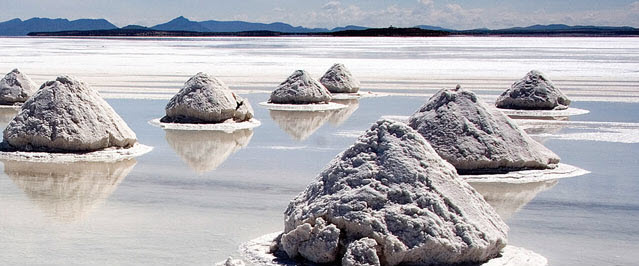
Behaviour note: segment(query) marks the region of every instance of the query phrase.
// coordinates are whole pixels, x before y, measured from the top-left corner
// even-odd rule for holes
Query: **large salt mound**
[[[376,123],[348,149],[336,157],[312,184],[290,203],[285,213],[285,230],[279,242],[279,248],[292,257],[300,256],[315,263],[340,262],[348,264],[373,263],[378,260],[384,265],[396,265],[402,263],[437,264],[448,264],[486,261],[498,255],[506,243],[507,226],[489,204],[471,187],[458,176],[452,166],[437,155],[424,138],[404,123],[381,120]]]
[[[8,150],[56,152],[83,152],[94,151],[112,147],[125,148],[132,147],[136,142],[136,135],[121,118],[99,94],[84,83],[69,76],[60,76],[54,81],[48,81],[30,98],[25,102],[17,116],[7,126],[4,131],[3,149]]]
[[[320,79],[320,83],[326,87],[330,92],[335,93],[354,93],[359,91],[360,83],[343,64],[337,63],[332,66]]]
[[[185,83],[183,88],[173,97],[169,101],[165,108],[166,116],[161,119],[161,122],[184,123],[220,123],[229,120],[229,121],[242,122],[250,120],[253,116],[253,110],[248,101],[237,95],[233,92],[220,80],[205,73],[199,72]]]
[[[332,97],[330,92],[320,83],[314,79],[304,70],[297,70],[275,89],[270,96],[269,103],[280,104],[307,104],[328,103]]]
[[[470,91],[459,88],[453,90],[449,89],[441,90],[431,97],[428,102],[409,118],[409,125],[426,138],[441,157],[455,166],[459,173],[499,173],[516,170],[529,169],[542,169],[553,168],[559,161],[559,157],[551,151],[532,139],[511,120],[501,112],[493,112]]]
[[[555,88],[552,82],[542,73],[533,69],[520,80],[512,84],[510,88],[501,94],[496,101],[496,107],[500,108],[509,109],[540,110],[560,110],[567,109],[571,101],[559,89]]]
[[[32,95],[37,91],[38,87],[26,74],[22,73],[17,69],[14,69],[3,77],[0,81],[0,105],[12,105],[16,103],[24,102]]]

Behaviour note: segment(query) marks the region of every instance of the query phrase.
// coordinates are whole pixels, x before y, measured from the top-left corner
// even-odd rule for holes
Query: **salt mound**
[[[297,70],[275,89],[270,96],[269,103],[282,104],[309,104],[328,103],[331,99],[331,93],[320,83],[314,79],[304,70]]]
[[[81,220],[93,209],[109,197],[116,189],[119,184],[130,172],[137,163],[134,159],[113,162],[89,162],[55,163],[3,160],[4,170],[8,177],[12,179],[16,186],[22,189],[25,193],[46,215],[65,222]]]
[[[401,263],[444,264],[483,262],[499,255],[500,251],[506,244],[506,234],[508,227],[490,205],[471,187],[458,176],[452,166],[439,157],[424,138],[404,123],[381,120],[373,125],[355,144],[335,158],[313,183],[290,203],[285,213],[285,229],[279,242],[279,248],[291,257],[299,256],[317,263],[336,262],[356,263],[365,262],[375,263],[374,252],[382,265],[396,265]]]
[[[320,83],[326,87],[330,92],[335,93],[354,93],[359,91],[360,83],[358,80],[353,77],[351,73],[343,64],[337,63],[332,66],[320,79]]]
[[[462,174],[473,173],[500,173],[517,170],[528,169],[542,169],[553,168],[559,161],[559,157],[551,151],[532,139],[511,120],[501,112],[493,112],[470,91],[459,88],[453,90],[449,89],[441,90],[431,97],[428,102],[409,118],[409,125],[426,138],[441,157],[455,166],[458,172]]]
[[[542,73],[533,69],[520,80],[512,84],[511,87],[500,95],[496,102],[496,107],[500,108],[509,109],[542,110],[560,110],[567,109],[571,101],[559,89],[555,88],[552,82]]]
[[[228,120],[238,122],[249,121],[253,116],[253,110],[248,101],[237,95],[233,92],[220,80],[205,73],[199,72],[185,83],[183,88],[173,97],[169,101],[165,108],[166,116],[161,119],[161,122],[170,123],[220,123]]]
[[[32,95],[37,91],[38,87],[26,74],[22,73],[16,68],[4,76],[0,81],[0,105],[12,105],[18,103],[24,102]]]
[[[123,148],[132,147],[136,142],[136,135],[122,119],[98,93],[84,83],[69,76],[60,76],[54,81],[48,81],[30,98],[24,103],[19,113],[8,125],[4,131],[3,149],[8,150],[56,152],[83,152],[94,151],[112,147]]]

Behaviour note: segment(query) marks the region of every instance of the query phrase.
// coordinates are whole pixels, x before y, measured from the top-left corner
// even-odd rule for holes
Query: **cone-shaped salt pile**
[[[183,88],[171,99],[165,108],[166,112],[166,116],[161,119],[161,122],[182,123],[220,123],[228,120],[238,122],[243,122],[249,120],[253,117],[253,110],[248,101],[235,94],[220,80],[205,73],[199,72],[185,83]]]
[[[500,112],[490,112],[485,104],[478,100],[475,94],[470,91],[464,90],[458,87],[458,89],[442,89],[434,95],[414,114],[409,119],[409,125],[425,137],[440,156],[455,166],[459,173],[494,173],[525,169],[540,169],[551,168],[559,162],[559,157],[551,151],[529,137],[524,131],[520,129],[507,117]]]
[[[351,72],[342,64],[338,63],[332,66],[320,79],[321,84],[325,86],[330,92],[335,93],[354,93],[358,91],[360,86],[360,82],[352,76]]]
[[[279,104],[304,104],[327,103],[331,100],[332,97],[329,91],[320,83],[314,79],[304,70],[297,70],[275,89],[272,93],[269,100],[270,103]]]
[[[0,80],[0,105],[11,105],[15,103],[25,102],[28,98],[36,92],[38,88],[37,86],[26,74],[22,73],[17,69],[13,69],[12,71],[5,75],[5,77]]]
[[[557,110],[566,109],[571,102],[559,89],[555,88],[552,82],[542,73],[533,69],[520,80],[516,82],[507,90],[500,95],[496,102],[496,107],[500,108],[509,109],[542,110]]]
[[[492,207],[487,204],[479,194],[456,174],[455,169],[438,155],[421,135],[404,123],[381,120],[376,123],[348,149],[336,157],[313,183],[290,203],[285,213],[285,229],[278,246],[291,257],[300,256],[315,263],[341,262],[347,265],[367,262],[374,263],[377,259],[384,265],[396,265],[401,263],[436,264],[448,264],[485,261],[497,256],[506,243],[507,227]]]
[[[99,94],[84,83],[69,76],[60,76],[54,81],[48,81],[30,98],[24,104],[19,113],[8,125],[4,132],[4,148],[9,150],[59,152],[85,152],[99,150],[110,147],[127,148],[133,146],[136,142],[136,135],[121,118]]]

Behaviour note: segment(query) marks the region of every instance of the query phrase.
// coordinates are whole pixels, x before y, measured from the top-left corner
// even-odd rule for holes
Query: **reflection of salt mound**
[[[490,205],[494,207],[498,214],[504,219],[510,218],[513,215],[529,202],[539,193],[551,188],[557,184],[557,180],[547,180],[549,181],[516,184],[499,182],[491,183],[486,182],[472,183],[468,183],[479,192]]]
[[[38,87],[26,74],[22,73],[17,69],[13,69],[12,71],[5,75],[5,77],[0,80],[0,105],[12,105],[18,103],[24,102],[32,95],[37,91]]]
[[[64,221],[73,221],[81,219],[90,211],[114,192],[120,182],[126,177],[136,164],[135,159],[107,163],[90,162],[60,163],[52,163],[13,161],[3,161],[5,173],[10,177],[17,186],[24,190],[25,194],[40,208],[48,215]]]
[[[196,172],[202,173],[214,170],[220,165],[232,154],[249,144],[253,134],[252,130],[243,129],[245,130],[237,130],[230,133],[222,131],[173,130],[165,130],[165,137],[168,143],[185,162]]]
[[[173,97],[170,100],[166,106],[166,116],[162,118],[161,122],[186,123],[221,123],[227,121],[243,122],[250,120],[253,116],[253,110],[247,100],[237,95],[227,86],[220,80],[205,73],[199,72],[185,83],[183,88]]]
[[[332,114],[329,119],[329,122],[333,125],[338,126],[342,124],[358,109],[359,105],[359,99],[349,99],[339,100],[333,99],[332,102],[342,104],[346,106],[346,108],[339,109],[332,112]]]
[[[96,90],[89,87],[84,83],[69,76],[60,76],[54,81],[48,81],[31,97],[23,104],[19,113],[8,125],[4,131],[4,141],[8,150],[53,152],[82,152],[95,151],[113,147],[120,148],[130,148],[137,142],[135,134],[124,121],[99,94]]]
[[[272,93],[269,100],[269,103],[280,104],[315,104],[328,103],[331,99],[331,93],[320,83],[314,79],[304,70],[297,70],[276,88]]]
[[[500,108],[509,109],[542,110],[551,110],[555,109],[560,110],[567,109],[570,101],[559,89],[555,88],[552,82],[542,73],[533,69],[520,80],[514,83],[510,88],[500,95],[496,102],[496,107]]]
[[[324,112],[300,111],[291,111],[269,110],[270,115],[273,121],[277,123],[279,127],[296,140],[302,141],[308,138],[332,117],[332,112],[328,111]]]
[[[459,173],[495,173],[527,169],[542,169],[553,168],[559,161],[559,157],[547,148],[532,139],[511,120],[500,112],[493,112],[470,91],[459,88],[450,90],[446,89],[441,90],[434,95],[415,113],[409,119],[409,124],[427,139],[440,156],[455,166]]]
[[[355,93],[359,91],[360,83],[343,64],[337,63],[332,66],[320,79],[321,84],[325,86],[330,92],[335,93]]]
[[[290,203],[285,213],[285,229],[278,246],[292,259],[299,256],[316,263],[338,262],[357,265],[370,264],[396,265],[402,263],[413,263],[426,265],[483,262],[497,256],[505,245],[507,226],[481,196],[457,175],[454,168],[440,157],[420,134],[403,123],[380,120],[358,139],[355,144],[337,156],[311,184]]]

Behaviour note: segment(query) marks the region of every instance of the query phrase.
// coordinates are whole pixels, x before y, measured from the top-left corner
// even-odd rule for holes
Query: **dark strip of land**
[[[329,32],[297,33],[292,33],[269,31],[216,32],[174,31],[166,31],[147,29],[122,29],[100,30],[76,31],[40,32],[32,32],[27,35],[32,36],[85,37],[200,37],[223,36],[258,37],[287,36],[336,36],[345,37],[349,36],[356,37],[429,37],[458,35],[465,36],[585,36],[589,37],[608,36],[639,36],[639,29],[631,28],[612,28],[589,27],[567,29],[547,30],[514,29],[496,30],[491,30],[483,29],[475,30],[455,31],[429,30],[417,28],[399,28],[392,27],[388,28],[372,28],[360,30],[349,30]]]

